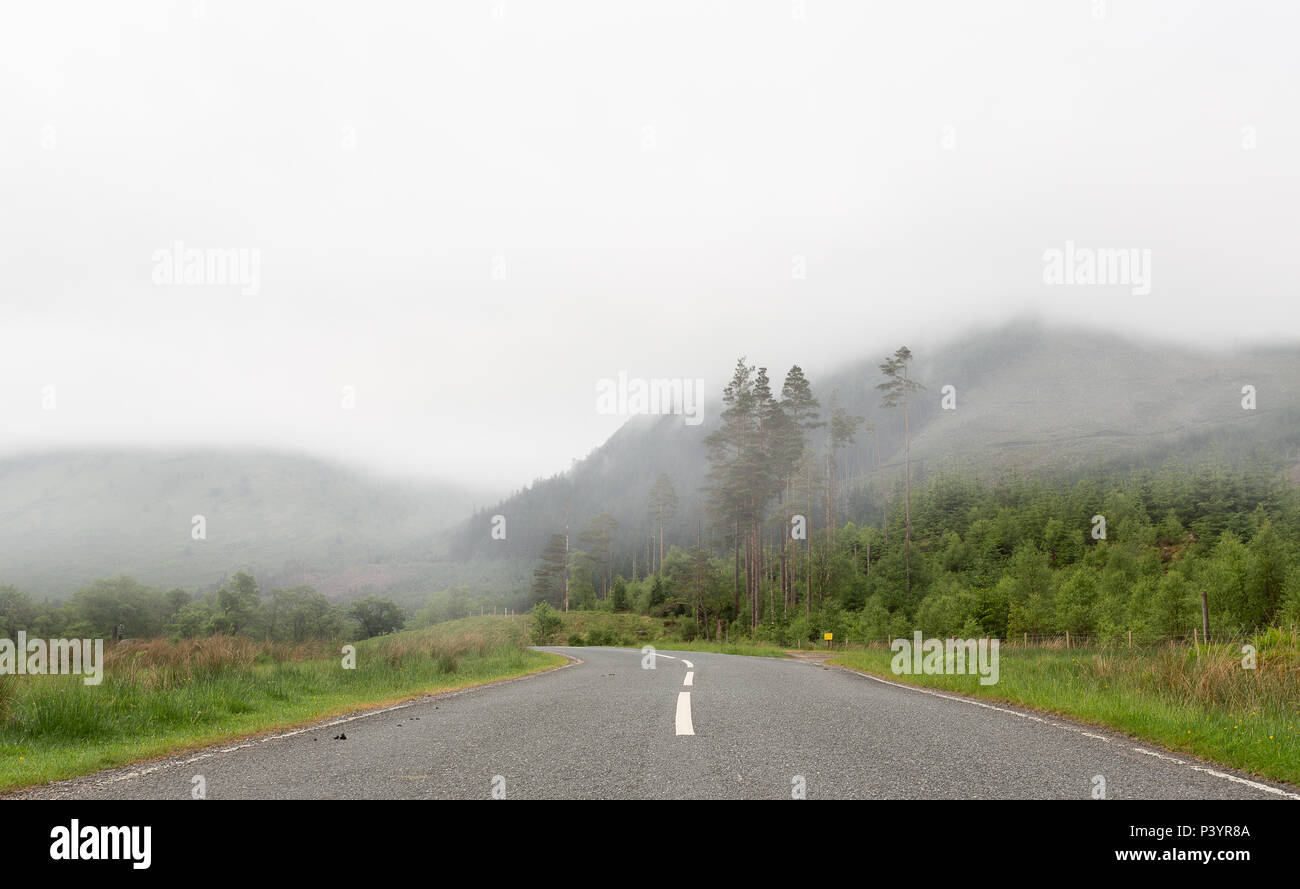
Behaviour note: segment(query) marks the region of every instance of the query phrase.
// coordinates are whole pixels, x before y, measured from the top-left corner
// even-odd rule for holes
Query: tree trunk
[[[733,620],[738,619],[739,615],[740,585],[739,587],[740,561],[740,540],[739,523],[737,519],[734,525],[733,543],[735,555],[733,573]]]
[[[812,459],[809,459],[808,464],[807,510],[808,526],[805,535],[807,554],[805,569],[806,575],[806,616],[811,619],[811,601],[812,559],[811,545],[812,541],[811,524],[811,514],[813,483]]]
[[[564,611],[568,613],[569,607],[569,572],[568,568],[569,546],[569,524],[570,508],[569,501],[566,500],[565,543],[564,559],[562,567],[563,587]]]
[[[911,537],[910,514],[910,439],[909,400],[907,396],[907,368],[904,364],[904,390],[903,400],[905,419],[905,580],[906,595],[910,604],[910,543]]]
[[[791,551],[792,555],[790,573],[790,588],[788,594],[787,611],[791,610],[794,606],[797,599],[797,592],[796,587],[797,581],[798,557],[798,541],[792,538],[791,543]],[[790,499],[793,503],[793,486],[791,480],[790,491]]]
[[[660,572],[662,572],[663,554],[664,531],[663,528],[663,511],[661,510],[659,514],[659,528],[658,551],[658,563]]]
[[[882,505],[883,535],[883,542],[888,546],[888,526],[887,499],[884,487],[880,461],[879,444],[877,435],[873,431],[872,435],[875,451],[875,457],[877,482],[879,486]]]

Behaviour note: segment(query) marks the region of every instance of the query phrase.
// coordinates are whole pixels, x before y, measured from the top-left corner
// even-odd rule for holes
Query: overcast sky
[[[799,361],[813,373],[906,342],[915,348],[1024,314],[1215,346],[1300,332],[1297,280],[1300,7],[1285,3],[1108,1],[896,3],[760,0],[670,2],[207,3],[7,3],[0,29],[0,453],[88,445],[261,445],[305,450],[386,471],[482,481],[507,489],[562,469],[603,441],[625,418],[596,413],[597,381],[618,376],[703,378],[713,401],[738,354],[779,369]],[[1044,253],[1075,247],[1147,251],[1149,280],[1087,286],[1047,284]],[[182,250],[233,250],[244,263],[244,286],[167,268],[178,241]]]

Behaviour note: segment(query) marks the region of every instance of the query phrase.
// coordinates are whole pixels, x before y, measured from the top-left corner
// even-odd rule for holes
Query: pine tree
[[[579,536],[579,542],[591,555],[594,561],[599,567],[601,579],[601,598],[609,598],[609,576],[611,569],[611,543],[620,523],[609,513],[602,513],[592,520],[588,526]]]
[[[885,393],[881,406],[886,408],[903,407],[905,427],[905,571],[907,594],[910,600],[911,561],[910,466],[910,437],[909,396],[911,392],[923,390],[924,386],[908,377],[912,354],[906,346],[902,346],[879,366],[887,380],[876,386]]]
[[[628,610],[628,595],[626,583],[621,575],[614,578],[609,597],[613,612],[622,612]]]
[[[837,401],[837,393],[832,393],[831,404],[830,434],[828,438],[829,464],[828,468],[829,502],[830,515],[829,524],[832,529],[838,526],[838,497],[836,492],[837,455],[839,451],[855,441],[856,433],[864,421],[864,417],[850,415]]]
[[[738,619],[740,614],[740,554],[745,508],[745,487],[741,465],[752,431],[754,408],[752,376],[754,369],[742,356],[737,363],[731,380],[724,390],[720,426],[705,438],[710,466],[708,487],[710,512],[722,526],[729,529],[734,554],[732,619]]]
[[[660,574],[655,574],[652,578],[647,603],[649,612],[653,615],[656,608],[664,604],[667,598],[667,592],[662,578]]]
[[[651,568],[656,573],[662,570],[664,543],[664,526],[675,514],[679,500],[668,474],[661,471],[650,493],[649,508],[650,517],[657,525],[657,563]]]
[[[784,538],[791,543],[791,555],[786,606],[787,610],[794,605],[795,596],[794,585],[798,569],[798,545],[790,540],[790,532],[794,491],[794,477],[807,446],[807,441],[810,431],[826,424],[818,421],[820,406],[804,373],[797,364],[788,371],[782,388],[781,409],[787,419],[781,461],[785,471],[786,502],[791,505],[786,509]],[[805,510],[805,522],[809,519],[809,510]],[[811,545],[806,536],[806,546]]]
[[[565,535],[557,533],[552,535],[548,544],[541,555],[542,563],[534,571],[534,579],[532,587],[532,597],[534,603],[541,601],[550,602],[553,597],[557,608],[562,607],[564,588],[563,578],[567,568],[567,549]]]
[[[881,469],[879,445],[876,424],[872,421],[866,421],[865,428],[872,440],[874,448],[874,470],[881,500],[881,510],[883,526],[883,543],[888,545],[888,512],[884,486],[881,477]]]

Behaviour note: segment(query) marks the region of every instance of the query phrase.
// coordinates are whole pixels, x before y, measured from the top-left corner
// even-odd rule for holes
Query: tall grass
[[[105,673],[150,691],[176,687],[185,682],[208,680],[234,671],[247,670],[256,665],[327,658],[333,655],[335,647],[325,642],[303,643],[277,643],[259,642],[243,637],[227,637],[219,634],[208,638],[176,641],[161,639],[129,642],[110,646],[105,651]]]
[[[1122,649],[1099,652],[1077,659],[1081,672],[1102,685],[1118,683],[1177,700],[1193,701],[1206,708],[1236,712],[1263,711],[1280,706],[1300,713],[1300,635],[1272,630],[1252,640],[1256,650],[1256,666],[1252,669],[1243,668],[1244,656],[1239,646],[1224,645],[1194,646],[1171,644],[1147,651],[1140,657],[1123,653]]]
[[[0,676],[0,790],[35,783],[326,717],[419,694],[482,683],[563,663],[563,658],[526,649],[520,632],[498,630],[471,619],[431,629],[357,642],[355,669],[343,669],[341,652],[329,644],[273,644],[220,636],[177,642],[161,640],[114,645],[106,649],[103,682],[89,687],[80,676]]]
[[[1300,632],[1273,629],[1245,641],[1255,648],[1255,667],[1244,667],[1241,644],[1186,645],[1174,643],[1148,648],[1105,647],[1096,649],[1008,646],[1001,648],[999,682],[992,686],[979,685],[978,676],[930,675],[894,675],[889,667],[893,652],[881,647],[840,652],[830,661],[889,678],[1045,710],[1103,725],[1151,742],[1280,781],[1300,784]]]

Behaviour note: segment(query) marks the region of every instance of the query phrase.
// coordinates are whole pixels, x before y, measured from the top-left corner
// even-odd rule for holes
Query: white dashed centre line
[[[678,698],[675,719],[675,735],[694,735],[693,723],[691,711],[690,692],[681,691]],[[693,686],[694,668],[693,663],[683,658],[682,662],[688,669],[685,675],[683,685],[689,687]],[[679,659],[673,656],[654,652],[654,658]]]
[[[694,735],[691,712],[690,693],[684,691],[679,693],[676,712],[676,735]]]

